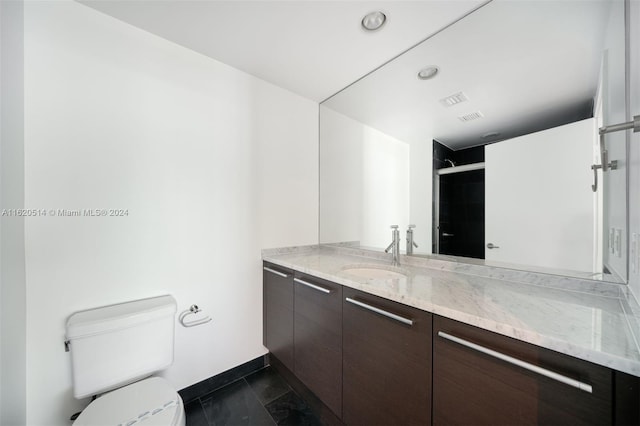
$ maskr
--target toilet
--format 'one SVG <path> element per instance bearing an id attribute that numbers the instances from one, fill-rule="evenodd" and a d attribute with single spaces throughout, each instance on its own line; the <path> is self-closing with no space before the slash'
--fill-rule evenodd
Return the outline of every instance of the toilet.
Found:
<path id="1" fill-rule="evenodd" d="M 176 301 L 172 296 L 167 295 L 77 312 L 69 317 L 66 327 L 67 342 L 71 355 L 73 378 L 73 393 L 76 398 L 84 398 L 98 395 L 75 420 L 74 426 L 90 425 L 149 426 L 184 426 L 186 421 L 183 400 L 166 379 L 152 375 L 173 364 L 174 342 L 174 322 L 176 310 Z"/>

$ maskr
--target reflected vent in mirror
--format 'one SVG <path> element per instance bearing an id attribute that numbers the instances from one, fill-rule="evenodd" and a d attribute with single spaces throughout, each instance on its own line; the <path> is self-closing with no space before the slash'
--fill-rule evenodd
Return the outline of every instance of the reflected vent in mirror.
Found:
<path id="1" fill-rule="evenodd" d="M 467 122 L 472 121 L 479 119 L 483 117 L 483 114 L 479 111 L 475 112 L 460 116 L 458 116 L 458 119 L 463 122 Z"/>
<path id="2" fill-rule="evenodd" d="M 439 101 L 443 106 L 448 107 L 464 102 L 468 100 L 467 96 L 462 92 L 457 93 L 442 99 Z"/>

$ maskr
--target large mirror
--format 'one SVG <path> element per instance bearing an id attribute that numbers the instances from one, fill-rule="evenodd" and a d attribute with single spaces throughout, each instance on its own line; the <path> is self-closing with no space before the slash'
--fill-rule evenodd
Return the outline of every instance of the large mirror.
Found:
<path id="1" fill-rule="evenodd" d="M 627 209 L 625 134 L 607 134 L 606 147 L 614 167 L 602 173 L 601 164 L 598 127 L 625 122 L 625 25 L 623 0 L 525 1 L 493 0 L 321 103 L 320 116 L 320 242 L 384 251 L 391 241 L 391 225 L 399 225 L 404 252 L 406 231 L 411 224 L 415 245 L 408 248 L 408 254 L 622 283 L 627 275 L 626 213 Z"/>

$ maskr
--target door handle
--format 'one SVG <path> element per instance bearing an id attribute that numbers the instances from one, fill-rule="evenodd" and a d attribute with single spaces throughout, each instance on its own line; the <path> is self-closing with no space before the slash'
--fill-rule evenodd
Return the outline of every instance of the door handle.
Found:
<path id="1" fill-rule="evenodd" d="M 488 243 L 487 246 L 488 249 L 496 249 L 501 247 L 495 245 L 492 243 Z"/>
<path id="2" fill-rule="evenodd" d="M 305 286 L 313 289 L 320 292 L 328 294 L 331 293 L 331 290 L 314 284 L 308 282 L 297 278 L 294 278 L 294 282 L 298 283 Z"/>
<path id="3" fill-rule="evenodd" d="M 555 372 L 527 362 L 510 356 L 493 350 L 447 333 L 442 331 L 438 331 L 438 336 L 445 339 L 474 350 L 530 371 L 573 387 L 591 394 L 593 392 L 592 385 L 588 384 Z"/>
<path id="4" fill-rule="evenodd" d="M 441 235 L 444 237 L 452 237 L 455 235 L 453 234 L 443 232 Z"/>
<path id="5" fill-rule="evenodd" d="M 289 276 L 289 275 L 265 266 L 266 267 L 263 267 L 264 270 L 284 278 L 288 278 Z"/>
<path id="6" fill-rule="evenodd" d="M 597 192 L 598 186 L 597 170 L 600 169 L 604 170 L 603 171 L 603 172 L 609 169 L 611 170 L 615 170 L 617 169 L 618 161 L 616 160 L 612 160 L 614 161 L 609 162 L 607 168 L 605 168 L 603 164 L 597 165 L 595 164 L 591 166 L 592 171 L 593 169 L 594 179 L 594 183 L 591 187 L 593 192 Z"/>
<path id="7" fill-rule="evenodd" d="M 381 315 L 392 319 L 411 326 L 414 324 L 414 321 L 410 319 L 382 309 L 376 307 L 359 301 L 348 297 L 344 299 L 350 303 L 358 306 Z"/>

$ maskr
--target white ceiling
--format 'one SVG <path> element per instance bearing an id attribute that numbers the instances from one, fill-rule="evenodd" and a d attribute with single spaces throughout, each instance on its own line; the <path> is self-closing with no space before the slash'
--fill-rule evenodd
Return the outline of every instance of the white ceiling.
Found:
<path id="1" fill-rule="evenodd" d="M 620 22 L 608 22 L 614 15 L 613 8 L 623 8 L 623 2 L 616 0 L 559 0 L 549 1 L 531 0 L 494 0 L 327 101 L 324 105 L 406 142 L 425 142 L 435 138 L 454 150 L 513 137 L 574 121 L 590 115 L 597 88 L 607 25 L 616 29 L 621 36 L 607 47 L 624 52 L 624 23 L 620 12 Z M 470 100 L 450 107 L 443 107 L 438 100 L 462 91 Z M 417 78 L 417 72 L 426 65 L 437 65 L 441 70 L 434 79 L 422 81 Z M 485 115 L 480 119 L 465 123 L 457 117 L 478 111 Z M 482 134 L 499 131 L 500 137 L 483 139 Z"/>
<path id="2" fill-rule="evenodd" d="M 272 1 L 164 0 L 78 0 L 84 4 L 133 25 L 313 100 L 322 101 L 385 62 L 481 5 L 485 0 L 341 1 L 335 0 L 310 1 L 304 0 Z M 375 10 L 381 10 L 388 16 L 387 23 L 378 32 L 367 32 L 361 28 L 360 21 L 364 15 Z"/>

